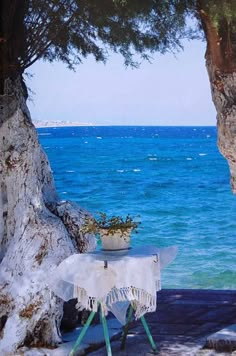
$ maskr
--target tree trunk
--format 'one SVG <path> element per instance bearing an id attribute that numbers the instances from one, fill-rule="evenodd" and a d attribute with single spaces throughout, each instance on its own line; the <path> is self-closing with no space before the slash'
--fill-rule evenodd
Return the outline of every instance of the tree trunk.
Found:
<path id="1" fill-rule="evenodd" d="M 217 113 L 218 141 L 218 146 L 220 151 L 228 161 L 231 177 L 231 187 L 233 192 L 236 193 L 236 35 L 234 30 L 236 25 L 236 20 L 227 18 L 223 12 L 218 17 L 218 22 L 214 21 L 210 12 L 210 8 L 205 1 L 198 1 L 199 6 L 198 11 L 206 37 L 207 43 L 206 56 L 205 54 L 207 68 L 210 81 L 212 97 Z"/>
<path id="2" fill-rule="evenodd" d="M 5 355 L 15 352 L 19 346 L 26 344 L 33 345 L 55 346 L 60 340 L 60 321 L 62 316 L 63 302 L 49 291 L 46 279 L 48 271 L 72 253 L 85 251 L 95 248 L 95 239 L 93 235 L 83 235 L 79 232 L 85 216 L 89 214 L 70 202 L 60 201 L 55 189 L 51 171 L 47 158 L 39 143 L 36 131 L 31 121 L 25 101 L 25 91 L 20 77 L 15 80 L 4 80 L 4 94 L 0 96 L 0 258 L 0 354 Z"/>
<path id="3" fill-rule="evenodd" d="M 236 71 L 230 73 L 226 73 L 218 71 L 212 63 L 209 57 L 206 55 L 206 62 L 211 84 L 211 88 L 213 100 L 217 111 L 218 142 L 218 146 L 220 151 L 227 160 L 229 165 L 231 180 L 230 178 L 232 192 L 236 194 Z"/>

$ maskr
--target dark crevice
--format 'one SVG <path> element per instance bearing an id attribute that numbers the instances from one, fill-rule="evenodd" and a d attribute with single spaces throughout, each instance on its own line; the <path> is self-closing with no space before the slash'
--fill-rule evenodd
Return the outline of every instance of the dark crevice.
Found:
<path id="1" fill-rule="evenodd" d="M 8 318 L 7 315 L 3 315 L 0 319 L 0 333 L 2 331 L 6 323 Z"/>
<path id="2" fill-rule="evenodd" d="M 5 246 L 7 242 L 7 225 L 8 211 L 8 207 L 7 188 L 5 182 L 1 182 L 0 188 L 1 190 L 1 196 L 2 200 L 1 204 L 3 208 L 1 222 L 2 220 L 2 236 L 0 236 L 0 262 L 1 262 L 4 256 L 6 247 Z"/>

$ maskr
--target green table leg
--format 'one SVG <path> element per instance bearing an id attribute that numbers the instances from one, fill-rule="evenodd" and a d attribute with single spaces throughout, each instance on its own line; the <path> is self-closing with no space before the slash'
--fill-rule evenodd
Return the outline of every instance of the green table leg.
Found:
<path id="1" fill-rule="evenodd" d="M 129 324 L 130 322 L 134 311 L 131 305 L 130 305 L 127 319 L 126 323 L 124 327 L 122 337 L 120 349 L 123 350 L 125 349 L 125 345 L 128 332 Z"/>
<path id="2" fill-rule="evenodd" d="M 103 328 L 106 345 L 107 353 L 108 356 L 112 356 L 112 354 L 110 342 L 108 329 L 106 319 L 103 314 L 102 311 L 101 305 L 100 308 L 100 317 L 102 321 Z"/>
<path id="3" fill-rule="evenodd" d="M 158 353 L 158 350 L 156 345 L 153 339 L 151 334 L 147 323 L 143 315 L 140 319 L 141 319 L 142 323 L 147 335 L 152 348 L 154 352 L 154 353 Z"/>
<path id="4" fill-rule="evenodd" d="M 87 330 L 93 319 L 94 318 L 95 312 L 92 311 L 89 316 L 89 317 L 86 322 L 81 331 L 79 336 L 70 353 L 69 356 L 74 356 L 77 348 L 78 348 L 87 331 Z"/>

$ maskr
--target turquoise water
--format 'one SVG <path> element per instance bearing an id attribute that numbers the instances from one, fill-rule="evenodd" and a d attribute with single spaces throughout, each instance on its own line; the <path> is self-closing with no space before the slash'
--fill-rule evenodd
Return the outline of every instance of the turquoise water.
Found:
<path id="1" fill-rule="evenodd" d="M 132 245 L 151 244 L 161 247 L 178 244 L 179 250 L 176 260 L 162 272 L 162 286 L 166 288 L 191 288 L 236 289 L 236 222 L 235 218 L 236 198 L 230 191 L 228 164 L 218 151 L 216 141 L 216 128 L 212 127 L 70 127 L 66 128 L 47 128 L 38 130 L 40 140 L 49 158 L 54 174 L 56 186 L 62 199 L 70 199 L 93 213 L 101 211 L 113 215 L 139 215 L 142 223 L 138 233 L 133 236 Z"/>

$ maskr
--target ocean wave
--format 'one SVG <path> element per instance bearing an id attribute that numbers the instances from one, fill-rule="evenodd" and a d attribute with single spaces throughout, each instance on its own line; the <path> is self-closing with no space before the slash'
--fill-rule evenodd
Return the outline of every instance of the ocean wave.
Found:
<path id="1" fill-rule="evenodd" d="M 193 287 L 201 288 L 216 289 L 235 289 L 236 285 L 235 281 L 236 273 L 233 267 L 231 268 L 233 269 L 227 269 L 220 271 L 218 267 L 218 270 L 214 272 L 216 273 L 210 273 L 211 266 L 209 263 L 209 267 L 207 264 L 206 271 L 199 270 L 194 272 L 193 271 L 192 277 Z M 211 263 L 213 262 L 212 260 Z"/>
<path id="2" fill-rule="evenodd" d="M 206 156 L 208 154 L 206 153 L 199 153 L 199 156 Z"/>

